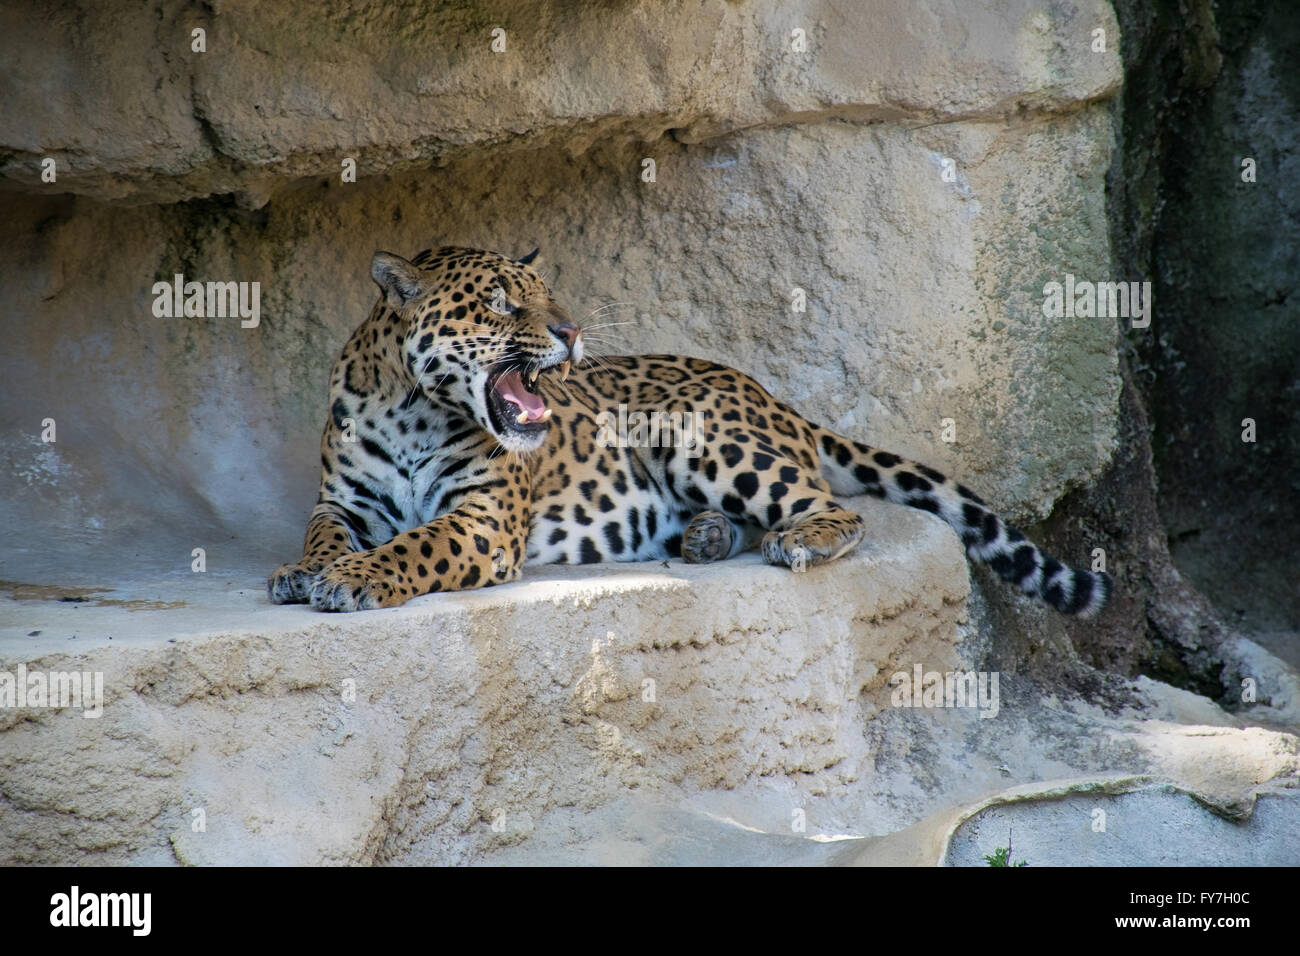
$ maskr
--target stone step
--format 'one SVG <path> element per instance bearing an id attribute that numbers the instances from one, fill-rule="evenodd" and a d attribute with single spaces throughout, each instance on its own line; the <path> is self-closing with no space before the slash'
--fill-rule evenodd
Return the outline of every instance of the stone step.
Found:
<path id="1" fill-rule="evenodd" d="M 396 609 L 341 616 L 265 603 L 261 568 L 77 592 L 26 590 L 0 608 L 0 671 L 102 673 L 102 710 L 0 707 L 0 861 L 7 863 L 270 864 L 383 863 L 495 864 L 698 863 L 981 865 L 1009 826 L 1018 858 L 1049 864 L 1079 853 L 1114 862 L 1117 850 L 1088 827 L 1094 810 L 1123 806 L 1124 827 L 1191 826 L 1232 863 L 1299 859 L 1292 801 L 1252 821 L 1257 794 L 1286 795 L 1300 780 L 1300 742 L 1288 734 L 1249 727 L 1193 694 L 1141 679 L 1122 712 L 1056 696 L 1010 673 L 1000 674 L 998 708 L 900 706 L 893 675 L 967 668 L 969 573 L 954 534 L 932 515 L 858 499 L 870 532 L 858 552 L 801 574 L 765 565 L 753 554 L 710 566 L 653 563 L 529 569 L 524 582 L 482 591 L 424 597 Z M 1211 813 L 1252 824 L 1251 838 L 1227 843 Z M 1161 862 L 1158 842 L 1125 841 L 1131 862 Z"/>
<path id="2" fill-rule="evenodd" d="M 766 781 L 814 781 L 814 789 L 842 788 L 869 753 L 861 731 L 888 696 L 887 675 L 913 659 L 951 666 L 970 581 L 954 534 L 935 517 L 867 500 L 855 501 L 870 525 L 865 545 L 840 561 L 799 574 L 763 564 L 755 553 L 710 566 L 662 563 L 530 568 L 520 583 L 474 592 L 428 596 L 397 609 L 329 616 L 301 606 L 270 607 L 260 586 L 266 568 L 239 575 L 193 574 L 181 583 L 127 584 L 78 601 L 20 599 L 4 605 L 0 640 L 5 670 L 100 672 L 103 676 L 103 715 L 93 718 L 72 708 L 0 710 L 0 786 L 7 798 L 0 820 L 1 857 L 26 862 L 322 863 L 409 859 L 464 863 L 519 838 L 556 807 L 594 809 L 629 791 L 734 790 Z"/>

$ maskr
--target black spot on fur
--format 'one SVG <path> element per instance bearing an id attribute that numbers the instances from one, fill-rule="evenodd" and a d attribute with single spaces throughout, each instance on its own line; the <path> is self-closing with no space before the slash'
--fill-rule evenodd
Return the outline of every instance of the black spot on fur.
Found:
<path id="1" fill-rule="evenodd" d="M 1086 571 L 1072 570 L 1073 592 L 1069 601 L 1064 607 L 1058 606 L 1064 613 L 1076 614 L 1085 609 L 1092 599 L 1095 580 L 1094 575 Z"/>
<path id="2" fill-rule="evenodd" d="M 924 479 L 909 472 L 904 471 L 899 473 L 895 476 L 895 480 L 898 487 L 907 492 L 915 491 L 928 492 L 933 488 L 930 483 Z"/>
<path id="3" fill-rule="evenodd" d="M 1026 543 L 1015 550 L 1013 557 L 1012 581 L 1023 582 L 1034 573 L 1038 566 L 1035 547 Z"/>
<path id="4" fill-rule="evenodd" d="M 389 465 L 394 465 L 393 460 L 386 450 L 370 439 L 363 436 L 361 440 L 362 447 L 367 453 Z"/>
<path id="5" fill-rule="evenodd" d="M 615 555 L 621 555 L 624 550 L 624 544 L 619 523 L 611 521 L 604 526 L 604 533 L 611 551 Z"/>
<path id="6" fill-rule="evenodd" d="M 637 508 L 633 507 L 628 510 L 628 522 L 632 537 L 630 549 L 633 553 L 639 552 L 642 542 L 642 535 L 639 528 L 639 513 Z"/>

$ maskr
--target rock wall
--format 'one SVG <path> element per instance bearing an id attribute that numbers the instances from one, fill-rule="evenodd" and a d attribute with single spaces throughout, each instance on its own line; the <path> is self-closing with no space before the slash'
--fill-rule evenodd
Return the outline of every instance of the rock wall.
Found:
<path id="1" fill-rule="evenodd" d="M 0 43 L 15 69 L 0 118 L 0 167 L 8 231 L 0 241 L 4 337 L 3 466 L 15 490 L 0 507 L 11 548 L 0 578 L 91 586 L 112 577 L 186 570 L 193 547 L 206 547 L 224 566 L 273 564 L 294 553 L 311 500 L 327 367 L 376 294 L 367 274 L 370 253 L 456 242 L 524 253 L 535 246 L 561 300 L 591 324 L 598 351 L 679 351 L 728 362 L 753 373 L 815 420 L 960 473 L 1013 517 L 1042 517 L 1062 492 L 1095 476 L 1111 455 L 1117 387 L 1114 322 L 1044 319 L 1041 286 L 1067 272 L 1104 276 L 1109 256 L 1101 184 L 1113 138 L 1103 104 L 1119 83 L 1114 19 L 1105 3 L 1063 6 L 1027 2 L 949 7 L 755 4 L 540 4 L 527 18 L 509 5 L 335 5 L 310 17 L 280 4 L 214 4 L 210 12 L 120 4 L 6 9 Z M 152 285 L 179 274 L 188 280 L 260 282 L 261 321 L 155 318 Z M 1093 29 L 1110 31 L 1107 53 L 1092 52 Z M 114 542 L 148 541 L 124 563 Z M 57 444 L 40 441 L 47 417 L 58 425 Z M 357 182 L 342 182 L 343 160 L 356 160 Z M 193 28 L 205 29 L 205 53 L 191 51 Z M 53 159 L 57 181 L 41 182 L 42 159 Z M 504 53 L 491 52 L 496 24 L 506 31 Z M 791 311 L 796 288 L 808 309 Z"/>
<path id="2" fill-rule="evenodd" d="M 654 142 L 670 131 L 680 141 L 695 142 L 747 127 L 840 118 L 857 122 L 995 120 L 1026 112 L 1058 113 L 1114 92 L 1120 79 L 1114 44 L 1103 55 L 1089 55 L 1092 28 L 1116 29 L 1107 4 L 973 3 L 959 9 L 891 0 L 868 7 L 821 2 L 693 4 L 644 0 L 575 4 L 545 0 L 522 7 L 508 0 L 370 5 L 344 1 L 308 11 L 291 4 L 221 0 L 200 8 L 178 4 L 147 8 L 131 3 L 10 5 L 3 15 L 3 44 L 11 70 L 5 98 L 3 175 L 30 188 L 42 157 L 63 160 L 59 191 L 152 204 L 234 192 L 255 209 L 288 182 L 334 172 L 342 156 L 353 156 L 365 176 L 428 165 L 488 147 L 531 148 L 554 142 L 574 156 L 602 141 Z M 201 53 L 193 31 L 203 30 Z"/>
<path id="3" fill-rule="evenodd" d="M 1295 467 L 1300 449 L 1300 202 L 1293 187 L 1300 173 L 1295 131 L 1300 128 L 1300 21 L 1286 2 L 1251 0 L 1218 10 L 1211 3 L 1119 3 L 1130 41 L 1125 59 L 1131 81 L 1123 98 L 1124 149 L 1116 166 L 1116 252 L 1124 266 L 1152 276 L 1161 319 L 1148 333 L 1132 334 L 1130 344 L 1154 427 L 1152 446 L 1161 489 L 1160 510 L 1177 564 L 1232 624 L 1257 634 L 1280 654 L 1300 664 L 1300 567 L 1270 556 L 1294 552 L 1300 520 Z"/>

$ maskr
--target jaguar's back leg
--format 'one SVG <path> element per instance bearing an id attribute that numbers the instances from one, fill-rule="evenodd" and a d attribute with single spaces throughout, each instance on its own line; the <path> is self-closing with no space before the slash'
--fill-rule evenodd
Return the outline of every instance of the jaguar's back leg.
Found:
<path id="1" fill-rule="evenodd" d="M 683 559 L 688 563 L 708 563 L 732 557 L 755 546 L 763 536 L 763 530 L 747 523 L 733 521 L 717 511 L 709 510 L 696 514 L 687 525 L 683 532 L 681 549 Z"/>
<path id="2" fill-rule="evenodd" d="M 858 514 L 845 508 L 826 496 L 785 529 L 773 529 L 764 535 L 762 541 L 762 555 L 768 563 L 787 565 L 797 570 L 836 559 L 856 547 L 865 535 L 865 524 Z"/>
<path id="3" fill-rule="evenodd" d="M 819 470 L 815 444 L 794 439 L 790 445 L 776 448 L 765 434 L 742 426 L 734 426 L 712 432 L 695 457 L 675 456 L 667 465 L 671 488 L 685 503 L 710 509 L 697 514 L 683 533 L 683 558 L 689 562 L 714 561 L 740 553 L 761 542 L 764 560 L 801 569 L 840 557 L 859 543 L 865 532 L 861 517 L 836 502 Z"/>

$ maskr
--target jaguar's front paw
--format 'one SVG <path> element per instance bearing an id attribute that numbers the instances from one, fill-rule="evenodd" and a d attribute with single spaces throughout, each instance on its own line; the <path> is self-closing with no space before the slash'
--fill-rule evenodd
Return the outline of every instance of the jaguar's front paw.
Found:
<path id="1" fill-rule="evenodd" d="M 310 586 L 309 601 L 314 608 L 325 611 L 353 611 L 398 606 L 407 600 L 407 595 L 400 595 L 394 585 L 385 579 L 385 570 L 372 560 L 351 556 L 339 560 L 318 574 Z"/>
<path id="2" fill-rule="evenodd" d="M 301 603 L 308 601 L 312 583 L 319 573 L 319 569 L 311 569 L 299 563 L 283 565 L 270 575 L 267 581 L 267 589 L 269 600 L 274 604 Z"/>

